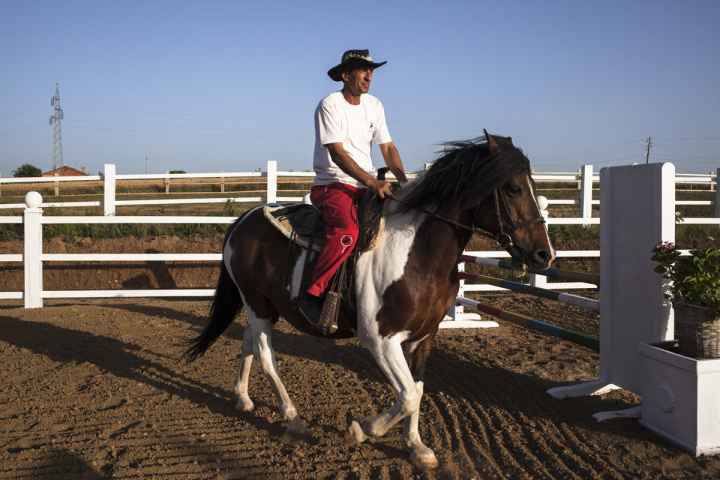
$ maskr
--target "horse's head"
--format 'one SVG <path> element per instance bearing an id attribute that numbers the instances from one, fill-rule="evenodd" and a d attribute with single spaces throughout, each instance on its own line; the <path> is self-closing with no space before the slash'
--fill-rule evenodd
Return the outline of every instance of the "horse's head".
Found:
<path id="1" fill-rule="evenodd" d="M 406 195 L 398 208 L 400 212 L 418 211 L 431 212 L 442 218 L 459 220 L 459 224 L 469 229 L 471 224 L 493 234 L 512 256 L 512 264 L 517 268 L 546 269 L 555 257 L 535 195 L 535 186 L 530 174 L 529 161 L 520 149 L 514 146 L 510 137 L 491 136 L 485 132 L 485 137 L 467 141 L 448 143 L 442 156 L 438 158 Z"/>
<path id="2" fill-rule="evenodd" d="M 517 268 L 546 269 L 555 257 L 554 250 L 550 242 L 547 229 L 537 201 L 535 183 L 530 174 L 529 162 L 520 162 L 521 167 L 480 202 L 475 211 L 474 220 L 476 225 L 496 236 L 499 244 L 510 253 L 513 267 Z M 504 162 L 509 161 L 512 156 L 518 155 L 525 158 L 521 151 L 512 145 L 511 137 L 495 139 L 485 132 L 491 156 L 497 154 Z"/>

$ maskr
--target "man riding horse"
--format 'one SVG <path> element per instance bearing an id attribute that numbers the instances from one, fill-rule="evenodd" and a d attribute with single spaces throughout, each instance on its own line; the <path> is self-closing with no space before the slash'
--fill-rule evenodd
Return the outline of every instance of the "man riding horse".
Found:
<path id="1" fill-rule="evenodd" d="M 392 188 L 389 182 L 376 179 L 373 174 L 375 170 L 371 156 L 371 142 L 373 138 L 379 147 L 385 163 L 401 184 L 407 180 L 398 150 L 393 144 L 386 124 L 383 105 L 379 100 L 368 93 L 374 70 L 388 62 L 374 63 L 368 50 L 349 50 L 343 54 L 341 63 L 328 71 L 331 80 L 344 82 L 342 90 L 332 93 L 320 102 L 315 112 L 315 144 L 313 164 L 316 175 L 311 194 L 312 202 L 321 212 L 326 223 L 327 238 L 317 261 L 309 288 L 298 306 L 299 310 L 311 324 L 317 325 L 322 311 L 325 293 L 335 273 L 354 248 L 359 233 L 357 216 L 352 201 L 361 199 L 369 190 L 382 198 L 392 195 Z"/>

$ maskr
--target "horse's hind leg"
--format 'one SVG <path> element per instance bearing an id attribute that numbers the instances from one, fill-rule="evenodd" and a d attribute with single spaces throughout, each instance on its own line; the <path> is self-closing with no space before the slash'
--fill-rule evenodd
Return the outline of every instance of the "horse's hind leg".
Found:
<path id="1" fill-rule="evenodd" d="M 402 438 L 406 448 L 411 454 L 411 462 L 415 465 L 422 468 L 437 468 L 438 462 L 432 450 L 427 447 L 421 440 L 418 427 L 419 419 L 419 403 L 418 408 L 410 415 L 404 419 Z M 435 335 L 433 334 L 416 343 L 406 344 L 406 358 L 409 365 L 419 393 L 422 396 L 423 395 L 425 366 Z"/>
<path id="2" fill-rule="evenodd" d="M 233 390 L 238 398 L 238 402 L 235 407 L 235 410 L 242 411 L 250 411 L 255 407 L 248 394 L 248 389 L 249 379 L 253 358 L 253 345 L 252 326 L 249 324 L 245 326 L 244 332 L 241 358 L 238 367 Z"/>
<path id="3" fill-rule="evenodd" d="M 253 354 L 263 372 L 267 378 L 279 402 L 282 419 L 288 422 L 286 433 L 297 435 L 303 435 L 307 432 L 305 424 L 299 416 L 278 374 L 275 356 L 271 341 L 272 318 L 277 318 L 277 313 L 273 311 L 268 301 L 250 303 L 244 301 L 251 328 Z"/>

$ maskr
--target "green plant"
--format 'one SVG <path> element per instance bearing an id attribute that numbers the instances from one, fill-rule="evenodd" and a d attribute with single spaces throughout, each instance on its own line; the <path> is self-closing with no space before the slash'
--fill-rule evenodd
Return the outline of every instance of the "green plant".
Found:
<path id="1" fill-rule="evenodd" d="M 14 177 L 42 177 L 42 170 L 39 168 L 32 165 L 26 163 L 17 168 L 17 169 L 12 171 Z"/>
<path id="2" fill-rule="evenodd" d="M 686 304 L 713 309 L 713 318 L 720 319 L 720 250 L 713 248 L 706 248 L 691 250 L 689 257 L 683 257 L 672 242 L 661 242 L 653 247 L 653 255 L 651 259 L 659 263 L 654 270 L 665 278 L 674 281 L 669 294 L 665 294 L 666 298 Z"/>

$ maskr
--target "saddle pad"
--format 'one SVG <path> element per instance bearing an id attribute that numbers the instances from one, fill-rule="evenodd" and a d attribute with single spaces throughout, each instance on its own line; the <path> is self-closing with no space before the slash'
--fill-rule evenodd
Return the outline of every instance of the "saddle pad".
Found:
<path id="1" fill-rule="evenodd" d="M 288 210 L 291 215 L 294 209 L 288 207 L 299 207 L 295 204 L 276 205 L 268 205 L 263 207 L 263 213 L 270 223 L 279 231 L 289 239 L 293 238 L 293 228 L 290 219 L 290 215 L 285 215 L 281 210 Z M 295 242 L 304 248 L 308 248 L 309 244 L 310 236 L 295 235 Z M 313 243 L 313 251 L 320 252 L 325 240 L 324 238 L 316 237 Z"/>
<path id="2" fill-rule="evenodd" d="M 278 230 L 289 239 L 293 239 L 293 233 L 294 229 L 290 218 L 294 213 L 303 207 L 296 204 L 287 204 L 279 205 L 275 204 L 263 206 L 263 213 L 270 223 Z M 356 253 L 363 253 L 375 249 L 384 233 L 385 222 L 385 218 L 387 214 L 388 202 L 383 207 L 383 211 L 378 222 L 376 232 L 372 235 L 368 244 L 364 246 L 361 245 L 362 251 Z M 301 235 L 295 230 L 295 243 L 306 249 L 309 245 L 310 235 Z M 322 237 L 316 236 L 313 242 L 313 251 L 320 252 L 325 241 L 323 231 Z"/>

